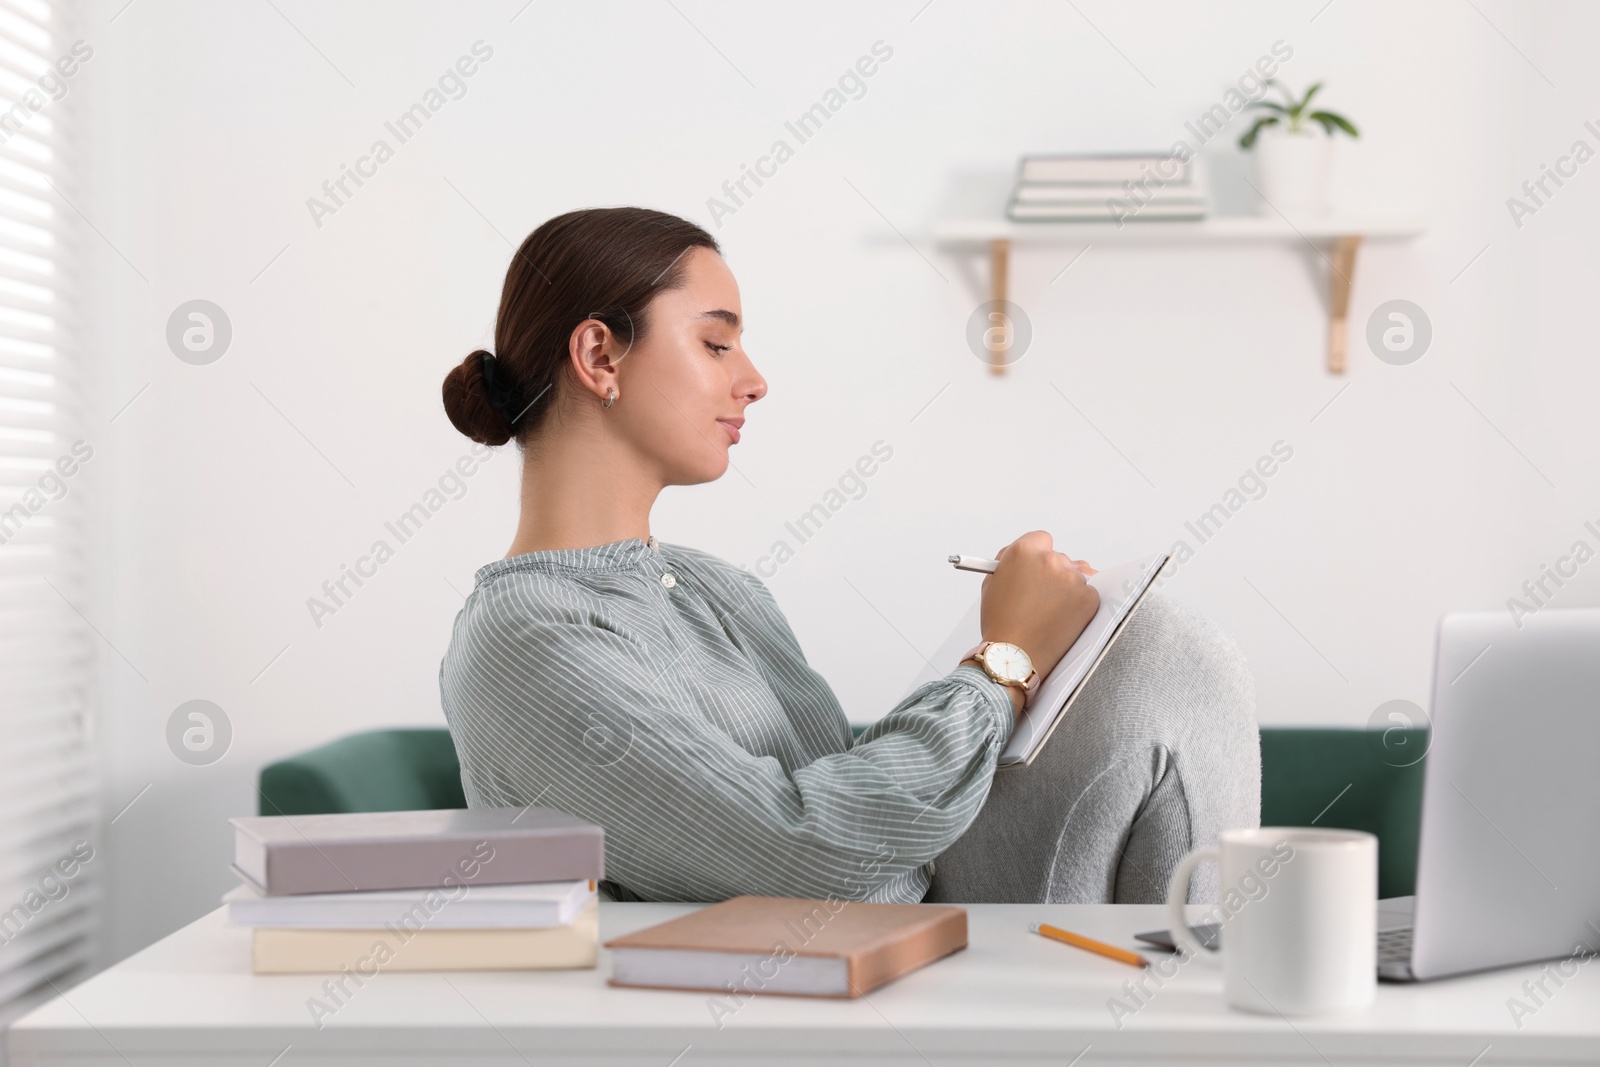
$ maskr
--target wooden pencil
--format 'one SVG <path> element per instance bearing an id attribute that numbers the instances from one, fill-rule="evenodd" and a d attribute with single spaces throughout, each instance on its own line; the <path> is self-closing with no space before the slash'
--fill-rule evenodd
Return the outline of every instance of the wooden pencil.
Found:
<path id="1" fill-rule="evenodd" d="M 1149 967 L 1149 960 L 1139 953 L 1117 947 L 1047 924 L 1035 922 L 1029 927 L 1032 931 L 1041 935 L 1105 957 L 1137 967 Z"/>

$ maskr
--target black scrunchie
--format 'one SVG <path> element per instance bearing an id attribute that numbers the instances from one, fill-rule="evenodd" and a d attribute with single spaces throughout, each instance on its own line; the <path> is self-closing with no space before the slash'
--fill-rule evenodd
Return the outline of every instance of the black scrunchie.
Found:
<path id="1" fill-rule="evenodd" d="M 506 379 L 495 356 L 485 351 L 481 355 L 481 371 L 489 404 L 503 417 L 514 432 L 518 421 L 525 410 L 525 405 L 520 391 Z"/>

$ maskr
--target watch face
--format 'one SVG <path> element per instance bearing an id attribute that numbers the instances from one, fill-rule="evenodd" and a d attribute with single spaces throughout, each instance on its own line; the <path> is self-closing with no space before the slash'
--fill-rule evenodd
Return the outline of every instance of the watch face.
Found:
<path id="1" fill-rule="evenodd" d="M 1033 669 L 1030 658 L 1019 646 L 1005 642 L 994 642 L 989 645 L 985 653 L 985 659 L 995 674 L 1020 684 L 1025 681 Z"/>

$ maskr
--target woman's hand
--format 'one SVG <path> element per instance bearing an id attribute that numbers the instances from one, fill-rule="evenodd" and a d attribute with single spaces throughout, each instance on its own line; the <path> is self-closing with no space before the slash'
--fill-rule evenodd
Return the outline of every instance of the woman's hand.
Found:
<path id="1" fill-rule="evenodd" d="M 1026 651 L 1041 677 L 1049 674 L 1084 629 L 1099 607 L 1099 593 L 1086 582 L 1086 576 L 1097 572 L 1089 565 L 1054 550 L 1050 533 L 1040 530 L 1026 533 L 997 553 L 998 567 L 982 582 L 981 631 L 984 640 L 1007 641 Z M 1013 704 L 1021 707 L 1020 691 Z"/>

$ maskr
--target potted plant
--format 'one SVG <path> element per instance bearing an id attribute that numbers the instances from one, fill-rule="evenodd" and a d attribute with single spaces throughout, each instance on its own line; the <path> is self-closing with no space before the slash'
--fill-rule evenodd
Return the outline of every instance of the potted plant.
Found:
<path id="1" fill-rule="evenodd" d="M 1328 211 L 1327 192 L 1332 136 L 1341 131 L 1353 137 L 1360 136 L 1355 126 L 1340 114 L 1325 110 L 1311 110 L 1312 101 L 1322 86 L 1321 81 L 1311 85 L 1299 99 L 1277 79 L 1268 79 L 1264 84 L 1280 93 L 1283 102 L 1264 99 L 1250 102 L 1247 108 L 1268 113 L 1260 116 L 1238 142 L 1243 150 L 1257 149 L 1260 192 L 1264 198 L 1263 213 L 1323 215 Z"/>

